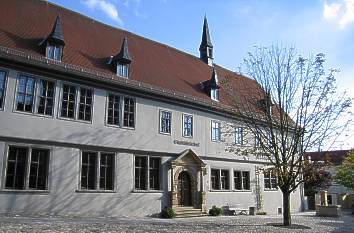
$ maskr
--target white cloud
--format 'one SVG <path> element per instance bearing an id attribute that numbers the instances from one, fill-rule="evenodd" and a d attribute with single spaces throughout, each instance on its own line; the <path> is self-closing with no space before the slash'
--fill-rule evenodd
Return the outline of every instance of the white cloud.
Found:
<path id="1" fill-rule="evenodd" d="M 342 4 L 335 3 L 329 4 L 328 5 L 326 1 L 324 4 L 323 16 L 325 19 L 329 19 L 336 18 L 338 15 L 340 9 L 342 5 Z"/>
<path id="2" fill-rule="evenodd" d="M 119 24 L 123 24 L 123 22 L 118 13 L 116 6 L 109 2 L 105 0 L 83 0 L 82 2 L 88 7 L 92 9 L 98 9 L 102 11 L 109 17 L 113 20 L 119 23 Z"/>
<path id="3" fill-rule="evenodd" d="M 327 20 L 335 20 L 338 24 L 340 28 L 341 29 L 345 29 L 353 23 L 354 23 L 354 0 L 338 0 L 338 1 L 328 4 L 327 1 L 324 1 L 323 14 L 323 18 Z"/>

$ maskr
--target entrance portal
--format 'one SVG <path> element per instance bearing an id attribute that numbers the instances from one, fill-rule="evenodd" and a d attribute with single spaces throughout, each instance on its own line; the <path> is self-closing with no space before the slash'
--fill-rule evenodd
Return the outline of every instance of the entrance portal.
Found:
<path id="1" fill-rule="evenodd" d="M 178 204 L 182 206 L 190 206 L 192 205 L 191 200 L 191 180 L 189 175 L 188 172 L 184 171 L 180 173 L 178 177 Z"/>

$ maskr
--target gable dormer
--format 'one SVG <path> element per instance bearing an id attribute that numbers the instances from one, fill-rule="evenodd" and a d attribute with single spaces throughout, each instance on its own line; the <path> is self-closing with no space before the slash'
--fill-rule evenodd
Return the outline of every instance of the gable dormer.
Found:
<path id="1" fill-rule="evenodd" d="M 213 66 L 212 74 L 210 79 L 201 83 L 201 86 L 204 91 L 209 95 L 211 99 L 215 101 L 219 101 L 219 96 L 220 98 L 219 91 L 219 82 L 215 68 Z"/>
<path id="2" fill-rule="evenodd" d="M 116 70 L 116 74 L 121 77 L 126 78 L 130 77 L 129 76 L 129 70 L 131 61 L 132 61 L 129 55 L 128 45 L 128 41 L 127 37 L 125 37 L 122 43 L 120 51 L 117 55 L 113 56 L 108 63 L 108 64 L 112 64 Z"/>
<path id="3" fill-rule="evenodd" d="M 51 32 L 41 43 L 40 45 L 45 47 L 45 56 L 50 59 L 56 60 L 57 61 L 61 61 L 62 59 L 64 46 L 65 46 L 64 36 L 63 36 L 61 24 L 61 20 L 60 16 L 57 16 Z"/>

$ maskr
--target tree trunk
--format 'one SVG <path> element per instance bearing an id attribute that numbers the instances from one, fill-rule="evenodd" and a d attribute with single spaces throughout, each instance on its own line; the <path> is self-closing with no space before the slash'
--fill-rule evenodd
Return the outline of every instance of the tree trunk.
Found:
<path id="1" fill-rule="evenodd" d="M 288 192 L 283 192 L 283 225 L 285 226 L 289 226 L 291 225 L 291 221 L 290 204 L 290 193 Z"/>

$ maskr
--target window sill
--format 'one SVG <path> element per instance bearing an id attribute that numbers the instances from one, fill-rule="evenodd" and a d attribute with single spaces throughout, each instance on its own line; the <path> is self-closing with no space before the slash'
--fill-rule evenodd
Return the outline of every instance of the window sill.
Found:
<path id="1" fill-rule="evenodd" d="M 209 192 L 221 193 L 222 192 L 226 193 L 230 193 L 233 191 L 231 190 L 209 190 Z"/>
<path id="2" fill-rule="evenodd" d="M 1 193 L 9 193 L 14 194 L 12 193 L 19 194 L 48 194 L 51 192 L 48 190 L 31 190 L 29 189 L 25 190 L 9 189 L 2 189 L 0 192 Z"/>
<path id="3" fill-rule="evenodd" d="M 159 131 L 159 134 L 169 136 L 171 136 L 171 133 L 163 132 Z"/>
<path id="4" fill-rule="evenodd" d="M 75 192 L 80 193 L 116 193 L 116 191 L 114 190 L 75 190 Z"/>
<path id="5" fill-rule="evenodd" d="M 75 122 L 87 124 L 92 124 L 92 118 L 91 121 L 87 121 L 73 118 L 69 118 L 58 116 L 57 119 L 71 122 Z"/>
<path id="6" fill-rule="evenodd" d="M 251 190 L 247 190 L 246 189 L 242 190 L 231 190 L 234 192 L 244 193 L 248 193 L 252 191 Z"/>
<path id="7" fill-rule="evenodd" d="M 220 141 L 222 140 L 211 140 L 211 142 L 218 143 L 222 142 Z"/>
<path id="8" fill-rule="evenodd" d="M 134 189 L 133 191 L 132 189 L 132 193 L 163 193 L 163 190 L 138 190 Z"/>
<path id="9" fill-rule="evenodd" d="M 278 191 L 278 189 L 264 189 L 264 191 Z"/>

